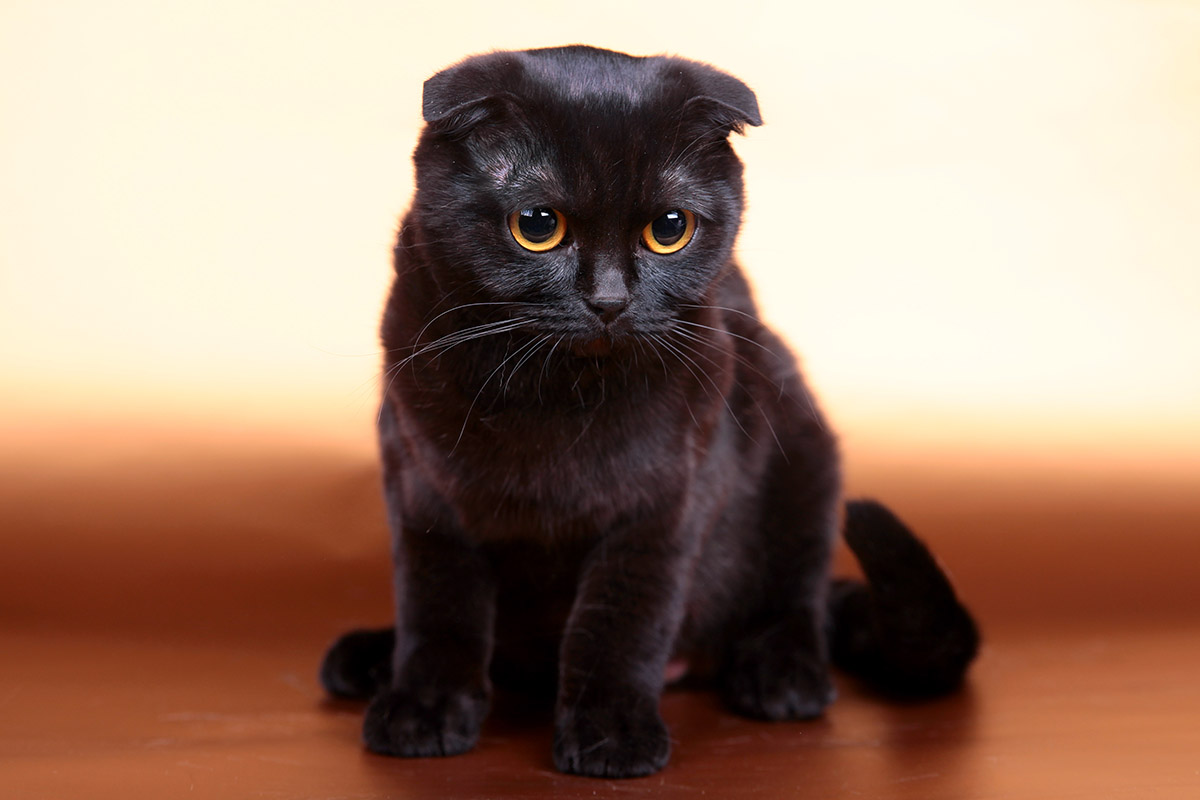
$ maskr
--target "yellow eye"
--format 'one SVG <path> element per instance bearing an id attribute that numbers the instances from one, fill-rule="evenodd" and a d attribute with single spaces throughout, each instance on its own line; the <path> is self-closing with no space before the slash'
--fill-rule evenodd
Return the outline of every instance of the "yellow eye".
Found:
<path id="1" fill-rule="evenodd" d="M 653 221 L 643 229 L 642 236 L 643 241 L 650 250 L 659 254 L 670 254 L 678 251 L 688 244 L 694 235 L 696 224 L 695 214 L 687 210 L 675 209 L 665 213 Z"/>
<path id="2" fill-rule="evenodd" d="M 543 252 L 553 249 L 562 241 L 566 233 L 566 220 L 562 213 L 550 207 L 536 207 L 515 212 L 509 216 L 508 221 L 510 231 L 515 240 L 524 248 L 533 252 Z"/>

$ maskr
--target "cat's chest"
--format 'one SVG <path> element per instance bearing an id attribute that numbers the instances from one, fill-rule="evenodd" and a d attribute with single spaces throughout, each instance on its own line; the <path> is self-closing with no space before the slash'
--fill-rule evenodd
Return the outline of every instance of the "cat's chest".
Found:
<path id="1" fill-rule="evenodd" d="M 427 429 L 440 431 L 440 440 L 423 442 L 422 468 L 434 478 L 463 527 L 486 539 L 519 538 L 525 536 L 588 536 L 657 507 L 684 488 L 693 469 L 698 432 L 683 408 L 675 409 L 665 398 L 610 397 L 597 407 L 551 408 L 534 403 L 490 410 L 462 424 L 451 443 L 442 426 L 442 414 L 429 415 Z"/>

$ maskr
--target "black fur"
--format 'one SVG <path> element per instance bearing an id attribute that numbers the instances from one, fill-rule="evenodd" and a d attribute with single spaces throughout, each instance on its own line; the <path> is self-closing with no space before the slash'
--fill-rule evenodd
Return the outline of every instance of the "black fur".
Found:
<path id="1" fill-rule="evenodd" d="M 637 58 L 589 47 L 479 55 L 434 76 L 424 86 L 425 128 L 416 151 L 417 191 L 395 247 L 396 277 L 381 326 L 388 368 L 378 430 L 395 559 L 397 630 L 359 631 L 339 640 L 326 657 L 321 679 L 332 694 L 372 698 L 363 728 L 367 746 L 375 752 L 405 756 L 450 755 L 475 745 L 494 681 L 556 690 L 554 762 L 563 771 L 610 777 L 645 775 L 667 764 L 670 740 L 657 708 L 669 659 L 686 659 L 693 673 L 713 679 L 732 710 L 763 719 L 813 718 L 833 699 L 828 640 L 853 668 L 892 687 L 931 692 L 954 687 L 975 650 L 975 627 L 924 548 L 878 505 L 850 506 L 850 544 L 862 558 L 872 586 L 838 584 L 831 622 L 829 562 L 843 507 L 836 444 L 783 343 L 758 320 L 746 281 L 731 256 L 742 212 L 741 165 L 726 140 L 729 133 L 761 122 L 754 94 L 743 83 L 706 65 L 674 58 Z M 513 212 L 532 207 L 558 208 L 567 219 L 568 237 L 547 253 L 519 246 L 505 222 Z M 655 254 L 639 240 L 644 226 L 671 209 L 688 209 L 698 219 L 694 239 L 675 254 Z"/>

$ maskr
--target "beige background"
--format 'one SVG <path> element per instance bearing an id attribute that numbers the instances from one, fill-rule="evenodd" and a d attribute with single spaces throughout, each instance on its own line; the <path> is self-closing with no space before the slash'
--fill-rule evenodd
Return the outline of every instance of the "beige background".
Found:
<path id="1" fill-rule="evenodd" d="M 813 381 L 849 446 L 1017 455 L 1111 457 L 1174 469 L 1196 465 L 1200 421 L 1200 5 L 1183 2 L 920 2 L 606 4 L 350 2 L 5 2 L 0 9 L 0 422 L 10 437 L 69 424 L 103 428 L 125 423 L 307 434 L 369 448 L 378 366 L 375 323 L 388 278 L 392 234 L 411 192 L 410 152 L 418 132 L 421 82 L 467 53 L 584 41 L 640 54 L 669 52 L 715 63 L 755 87 L 767 123 L 735 144 L 747 164 L 749 211 L 739 249 L 768 317 L 798 346 Z"/>

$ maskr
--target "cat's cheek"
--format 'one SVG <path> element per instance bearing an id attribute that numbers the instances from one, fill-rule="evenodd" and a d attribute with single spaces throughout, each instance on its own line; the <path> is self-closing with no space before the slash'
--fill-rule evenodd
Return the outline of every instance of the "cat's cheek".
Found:
<path id="1" fill-rule="evenodd" d="M 569 244 L 541 265 L 542 284 L 559 296 L 565 298 L 575 296 L 575 286 L 579 270 L 578 255 L 578 246 L 574 244 Z"/>

